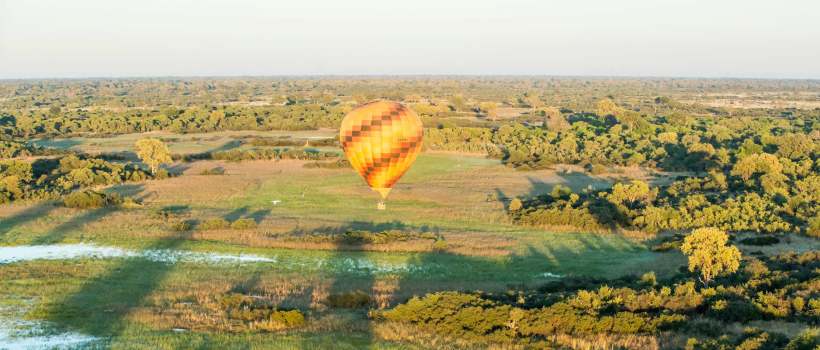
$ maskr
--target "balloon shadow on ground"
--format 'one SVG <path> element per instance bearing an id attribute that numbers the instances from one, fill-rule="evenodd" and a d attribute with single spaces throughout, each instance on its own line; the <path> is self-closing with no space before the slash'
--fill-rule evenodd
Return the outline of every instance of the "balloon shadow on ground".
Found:
<path id="1" fill-rule="evenodd" d="M 48 232 L 47 234 L 35 238 L 28 244 L 37 245 L 41 245 L 59 243 L 69 234 L 82 228 L 84 225 L 98 221 L 104 217 L 120 210 L 120 206 L 108 206 L 100 208 L 89 209 L 81 213 L 62 223 Z M 135 184 L 126 184 L 124 185 L 116 185 L 106 189 L 102 192 L 111 193 L 116 193 L 123 197 L 131 197 L 139 201 L 143 198 L 137 197 L 144 189 L 143 185 Z"/>
<path id="2" fill-rule="evenodd" d="M 47 216 L 49 213 L 57 208 L 57 204 L 53 202 L 45 202 L 43 203 L 37 204 L 27 208 L 7 218 L 0 219 L 0 239 L 2 239 L 10 232 L 16 228 L 30 222 Z"/>
<path id="3" fill-rule="evenodd" d="M 147 295 L 154 291 L 173 268 L 173 263 L 156 261 L 142 256 L 124 258 L 107 272 L 84 283 L 77 292 L 44 306 L 47 318 L 58 331 L 76 331 L 98 337 L 115 337 L 123 332 L 126 324 L 124 319 L 133 309 L 142 305 Z M 183 232 L 167 238 L 157 240 L 146 248 L 147 250 L 160 249 L 176 249 L 190 236 L 190 232 Z"/>

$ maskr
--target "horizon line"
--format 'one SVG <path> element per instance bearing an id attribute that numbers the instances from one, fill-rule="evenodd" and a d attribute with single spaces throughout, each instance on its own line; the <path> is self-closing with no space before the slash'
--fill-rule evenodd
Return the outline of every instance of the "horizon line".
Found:
<path id="1" fill-rule="evenodd" d="M 580 79 L 653 80 L 744 80 L 771 81 L 815 81 L 820 82 L 820 78 L 766 77 L 720 76 L 680 76 L 658 75 L 567 75 L 545 74 L 409 74 L 400 73 L 396 74 L 261 74 L 257 75 L 235 74 L 201 75 L 122 75 L 100 76 L 71 76 L 0 78 L 0 82 L 19 81 L 49 81 L 72 80 L 122 80 L 167 79 L 201 79 L 274 78 L 345 78 L 349 79 L 366 78 L 484 78 L 488 77 L 501 78 L 547 78 Z"/>

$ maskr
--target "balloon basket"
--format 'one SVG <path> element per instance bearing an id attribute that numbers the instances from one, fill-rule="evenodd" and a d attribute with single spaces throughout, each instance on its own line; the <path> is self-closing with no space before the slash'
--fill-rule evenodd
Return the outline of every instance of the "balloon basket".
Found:
<path id="1" fill-rule="evenodd" d="M 377 204 L 377 210 L 384 210 L 386 209 L 386 205 L 384 201 L 385 200 L 379 200 Z"/>

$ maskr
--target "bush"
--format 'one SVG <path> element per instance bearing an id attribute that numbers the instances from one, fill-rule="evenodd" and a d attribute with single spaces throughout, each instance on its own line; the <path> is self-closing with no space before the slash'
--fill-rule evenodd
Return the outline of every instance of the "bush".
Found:
<path id="1" fill-rule="evenodd" d="M 225 173 L 225 169 L 221 167 L 214 167 L 214 168 L 202 170 L 199 174 L 202 175 L 222 175 Z"/>
<path id="2" fill-rule="evenodd" d="M 794 338 L 789 341 L 784 350 L 816 350 L 820 345 L 820 329 L 816 328 L 809 328 L 804 331 Z"/>
<path id="3" fill-rule="evenodd" d="M 115 194 L 108 194 L 91 190 L 84 190 L 71 193 L 64 198 L 63 201 L 64 206 L 71 208 L 78 208 L 82 209 L 95 208 L 100 208 L 118 204 L 122 201 L 119 196 Z"/>
<path id="4" fill-rule="evenodd" d="M 277 328 L 291 328 L 303 326 L 305 323 L 305 318 L 303 314 L 298 310 L 290 310 L 286 311 L 275 311 L 271 313 L 270 317 L 270 321 Z"/>
<path id="5" fill-rule="evenodd" d="M 198 227 L 199 229 L 204 230 L 211 230 L 226 229 L 230 227 L 231 223 L 226 220 L 222 218 L 214 218 L 203 221 Z"/>
<path id="6" fill-rule="evenodd" d="M 441 252 L 442 251 L 446 251 L 448 247 L 448 243 L 445 240 L 441 239 L 437 239 L 433 244 L 432 246 L 432 250 Z"/>
<path id="7" fill-rule="evenodd" d="M 820 238 L 820 214 L 809 220 L 809 221 L 806 233 L 810 236 L 813 237 Z"/>
<path id="8" fill-rule="evenodd" d="M 172 225 L 172 229 L 175 231 L 182 232 L 188 231 L 194 228 L 195 224 L 195 222 L 191 220 L 182 220 L 177 222 Z"/>
<path id="9" fill-rule="evenodd" d="M 257 227 L 257 223 L 253 219 L 249 218 L 242 218 L 244 219 L 240 219 L 236 220 L 230 224 L 231 229 L 240 230 L 253 229 Z"/>
<path id="10" fill-rule="evenodd" d="M 606 166 L 596 163 L 589 163 L 584 167 L 586 171 L 593 175 L 597 175 L 602 174 L 607 172 L 607 170 Z"/>
<path id="11" fill-rule="evenodd" d="M 217 303 L 229 319 L 244 324 L 247 328 L 273 331 L 303 326 L 305 323 L 305 318 L 301 311 L 297 310 L 278 310 L 276 306 L 264 300 L 260 300 L 252 297 L 237 293 L 230 293 L 217 299 Z"/>
<path id="12" fill-rule="evenodd" d="M 340 159 L 340 160 L 324 162 L 308 162 L 303 165 L 304 168 L 316 168 L 331 169 L 335 169 L 350 168 L 350 163 L 344 159 Z"/>
<path id="13" fill-rule="evenodd" d="M 670 241 L 666 241 L 653 245 L 652 245 L 650 249 L 654 252 L 664 252 L 679 249 L 682 243 L 680 240 L 668 240 Z"/>
<path id="14" fill-rule="evenodd" d="M 650 271 L 648 272 L 643 274 L 640 279 L 641 281 L 642 282 L 650 286 L 655 286 L 657 283 L 657 279 L 656 275 L 654 271 Z"/>
<path id="15" fill-rule="evenodd" d="M 754 305 L 744 300 L 732 298 L 731 300 L 719 299 L 711 303 L 709 314 L 714 317 L 725 322 L 740 322 L 744 323 L 748 321 L 760 318 L 760 314 Z"/>
<path id="16" fill-rule="evenodd" d="M 365 292 L 357 290 L 352 292 L 337 294 L 331 294 L 327 300 L 327 305 L 336 308 L 362 308 L 368 306 L 371 302 L 371 297 Z"/>
<path id="17" fill-rule="evenodd" d="M 520 210 L 523 206 L 523 205 L 522 201 L 518 198 L 513 198 L 508 207 L 508 209 L 510 212 L 514 212 Z"/>

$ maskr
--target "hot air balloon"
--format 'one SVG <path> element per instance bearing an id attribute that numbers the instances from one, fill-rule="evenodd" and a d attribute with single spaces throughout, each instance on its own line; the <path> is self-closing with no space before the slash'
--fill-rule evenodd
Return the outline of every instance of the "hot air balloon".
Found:
<path id="1" fill-rule="evenodd" d="M 348 113 L 343 120 L 340 129 L 340 142 L 351 165 L 364 179 L 371 189 L 379 193 L 381 197 L 377 209 L 385 210 L 384 202 L 393 186 L 410 167 L 415 160 L 422 146 L 423 130 L 422 124 L 416 113 L 399 103 L 386 101 L 375 101 L 360 106 Z"/>

